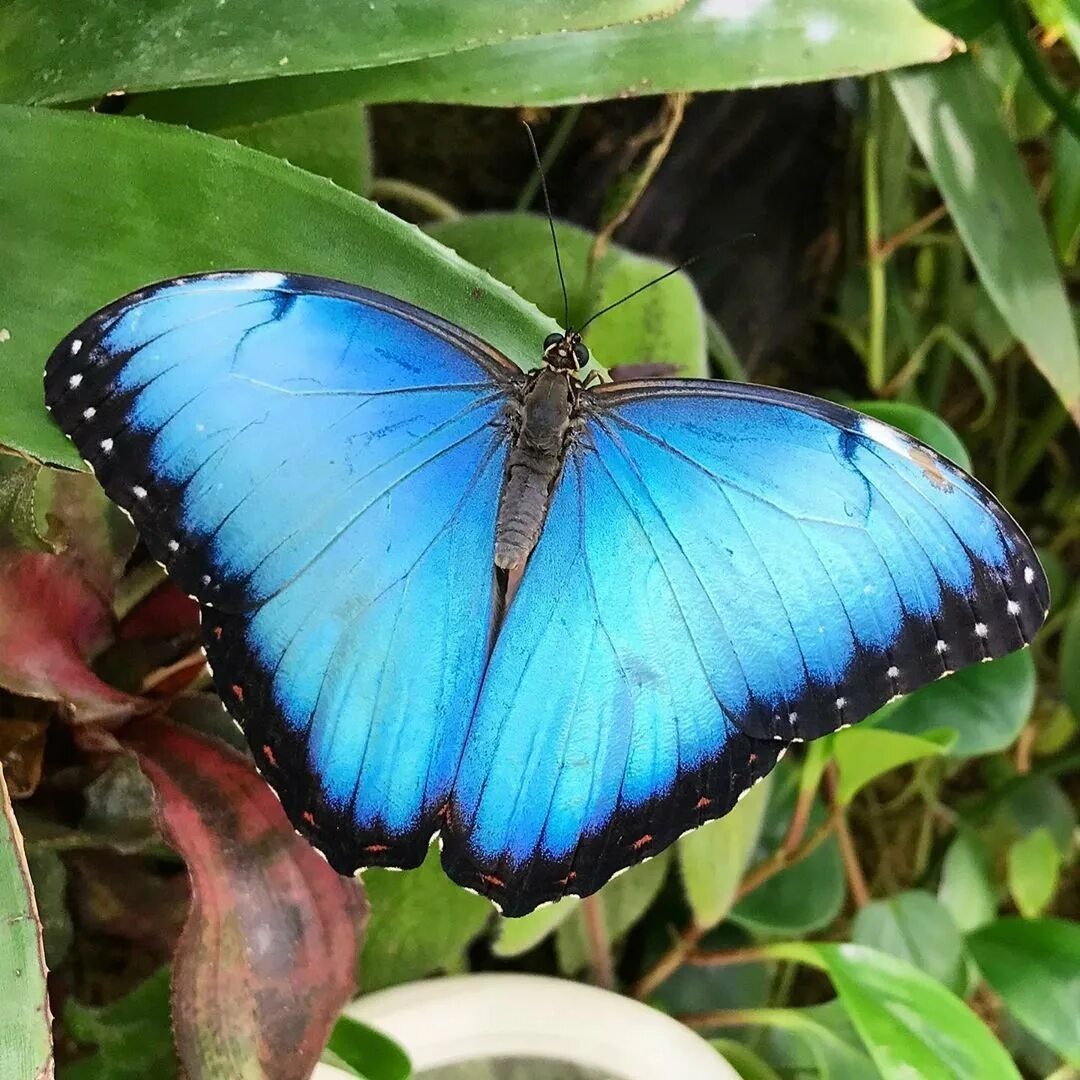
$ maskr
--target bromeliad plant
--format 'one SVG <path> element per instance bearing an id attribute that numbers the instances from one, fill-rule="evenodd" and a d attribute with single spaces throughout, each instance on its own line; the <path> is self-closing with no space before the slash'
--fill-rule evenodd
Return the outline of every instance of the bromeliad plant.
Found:
<path id="1" fill-rule="evenodd" d="M 143 1076 L 302 1076 L 323 1052 L 365 1078 L 406 1077 L 410 1066 L 395 1046 L 333 1021 L 357 986 L 365 993 L 442 971 L 512 967 L 594 979 L 673 1013 L 709 1036 L 745 1076 L 1071 1076 L 1080 1063 L 1075 841 L 1080 673 L 1077 450 L 1080 360 L 1070 293 L 1080 239 L 1080 121 L 1073 105 L 1080 18 L 1072 0 L 970 0 L 594 0 L 512 6 L 407 0 L 373 6 L 321 0 L 298 17 L 287 4 L 140 4 L 138 12 L 13 0 L 0 15 L 0 216 L 6 263 L 0 289 L 0 621 L 0 935 L 0 1075 Z M 434 860 L 408 875 L 371 870 L 360 885 L 337 878 L 292 832 L 207 687 L 193 605 L 164 580 L 42 408 L 41 365 L 61 333 L 99 305 L 151 280 L 222 266 L 282 267 L 352 280 L 410 300 L 476 332 L 510 355 L 531 356 L 562 310 L 545 221 L 521 211 L 460 215 L 441 193 L 437 165 L 427 190 L 373 172 L 369 118 L 390 101 L 528 108 L 553 159 L 591 100 L 669 94 L 595 233 L 559 226 L 573 303 L 584 311 L 629 292 L 663 267 L 609 243 L 676 139 L 687 92 L 841 78 L 860 80 L 852 120 L 856 190 L 839 220 L 840 265 L 812 343 L 833 374 L 798 371 L 799 384 L 846 399 L 926 440 L 993 486 L 1040 544 L 1055 594 L 1050 620 L 1034 649 L 936 684 L 789 760 L 726 817 L 609 884 L 592 902 L 565 901 L 512 922 L 446 881 Z M 682 273 L 590 328 L 589 349 L 607 364 L 673 364 L 682 374 L 745 377 L 744 367 Z M 377 196 L 426 219 L 422 232 L 363 197 Z M 508 152 L 526 158 L 520 134 L 507 122 Z"/>

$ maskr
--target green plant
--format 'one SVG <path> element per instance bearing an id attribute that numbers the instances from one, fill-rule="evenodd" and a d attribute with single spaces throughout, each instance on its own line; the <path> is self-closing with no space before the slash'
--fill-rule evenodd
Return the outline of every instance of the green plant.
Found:
<path id="1" fill-rule="evenodd" d="M 289 4 L 53 4 L 11 0 L 0 14 L 0 222 L 6 262 L 0 281 L 0 593 L 0 891 L 4 982 L 1 1075 L 42 1075 L 53 1055 L 42 955 L 48 960 L 56 1058 L 64 1075 L 113 1076 L 187 1075 L 297 1075 L 324 1050 L 371 1080 L 407 1074 L 402 1054 L 369 1031 L 330 1024 L 352 989 L 356 956 L 364 991 L 465 967 L 515 966 L 614 984 L 703 1030 L 747 1076 L 1071 1076 L 1080 1066 L 1080 940 L 1075 833 L 1080 713 L 1080 492 L 1077 481 L 1080 363 L 1074 302 L 1080 232 L 1080 125 L 1074 105 L 1080 20 L 1075 0 L 919 0 L 615 0 L 522 4 L 405 0 L 378 6 L 319 0 L 297 18 Z M 663 265 L 607 242 L 660 166 L 683 117 L 684 93 L 855 77 L 848 197 L 837 215 L 837 268 L 810 344 L 830 365 L 777 373 L 910 430 L 982 477 L 1039 542 L 1055 597 L 1048 624 L 1033 649 L 941 682 L 790 758 L 734 812 L 610 883 L 592 902 L 566 901 L 511 922 L 447 881 L 432 860 L 411 874 L 366 873 L 365 894 L 331 874 L 294 835 L 241 753 L 205 677 L 193 605 L 166 583 L 43 410 L 40 371 L 55 340 L 95 307 L 153 279 L 224 266 L 284 267 L 357 281 L 422 305 L 474 331 L 514 358 L 530 359 L 562 310 L 544 219 L 476 195 L 486 213 L 459 213 L 429 165 L 426 188 L 376 171 L 406 123 L 433 124 L 416 102 L 528 109 L 556 166 L 560 148 L 593 114 L 585 102 L 660 94 L 628 179 L 611 186 L 595 233 L 559 224 L 574 311 L 593 309 L 650 279 Z M 590 328 L 588 344 L 601 364 L 670 363 L 686 374 L 745 378 L 745 368 L 683 272 Z M 232 1007 L 259 994 L 248 942 L 287 905 L 306 950 L 292 977 L 302 1024 L 289 1046 L 276 1039 L 273 1013 Z M 514 124 L 494 121 L 509 154 L 528 160 Z M 373 196 L 425 221 L 421 231 L 364 197 Z M 380 137 L 386 103 L 412 103 Z"/>

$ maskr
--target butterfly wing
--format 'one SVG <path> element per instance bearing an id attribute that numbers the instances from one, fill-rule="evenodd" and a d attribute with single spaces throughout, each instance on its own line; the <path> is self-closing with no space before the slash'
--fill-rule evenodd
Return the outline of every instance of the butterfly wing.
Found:
<path id="1" fill-rule="evenodd" d="M 785 746 L 860 720 L 886 702 L 958 667 L 1007 653 L 1032 640 L 1049 603 L 1046 580 L 1028 540 L 994 499 L 960 469 L 905 434 L 849 410 L 783 391 L 718 383 L 675 381 L 621 385 L 586 395 L 586 432 L 569 454 L 546 524 L 495 645 L 456 785 L 444 860 L 450 873 L 490 894 L 511 914 L 567 893 L 589 894 L 620 869 L 661 850 L 683 832 L 727 811 L 747 785 L 770 769 Z"/>
<path id="2" fill-rule="evenodd" d="M 483 667 L 493 620 L 493 531 L 505 455 L 504 403 L 519 374 L 500 355 L 451 325 L 389 297 L 322 279 L 237 271 L 153 286 L 106 308 L 70 334 L 51 356 L 46 373 L 46 401 L 113 499 L 129 511 L 151 552 L 202 605 L 205 646 L 223 701 L 243 725 L 260 768 L 279 792 L 289 816 L 344 873 L 362 864 L 416 865 L 422 860 L 450 788 Z"/>

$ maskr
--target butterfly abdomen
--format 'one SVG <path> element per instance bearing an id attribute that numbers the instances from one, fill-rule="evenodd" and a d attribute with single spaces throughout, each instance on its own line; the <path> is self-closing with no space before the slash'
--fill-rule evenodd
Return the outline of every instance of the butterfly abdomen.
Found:
<path id="1" fill-rule="evenodd" d="M 520 422 L 507 463 L 496 525 L 495 562 L 500 569 L 513 570 L 522 567 L 538 541 L 547 514 L 553 488 L 561 471 L 572 426 L 571 419 L 576 394 L 574 384 L 566 373 L 544 368 L 525 385 L 520 403 Z"/>

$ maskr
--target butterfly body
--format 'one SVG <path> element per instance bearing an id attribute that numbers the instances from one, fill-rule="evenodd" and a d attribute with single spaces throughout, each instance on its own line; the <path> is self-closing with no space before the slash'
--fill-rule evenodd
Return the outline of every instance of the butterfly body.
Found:
<path id="1" fill-rule="evenodd" d="M 527 374 L 482 340 L 432 314 L 382 294 L 322 278 L 239 270 L 156 284 L 103 308 L 61 340 L 45 368 L 45 400 L 112 498 L 129 511 L 151 552 L 201 605 L 205 648 L 222 701 L 244 729 L 256 761 L 294 823 L 343 874 L 368 865 L 416 867 L 439 832 L 445 871 L 515 915 L 567 894 L 589 895 L 620 869 L 660 851 L 686 830 L 726 813 L 792 742 L 825 734 L 950 671 L 1022 648 L 1044 621 L 1048 585 L 1030 543 L 995 499 L 962 470 L 914 439 L 846 408 L 773 388 L 669 378 L 589 387 L 574 374 L 588 356 L 572 331 L 545 340 L 539 366 Z"/>

